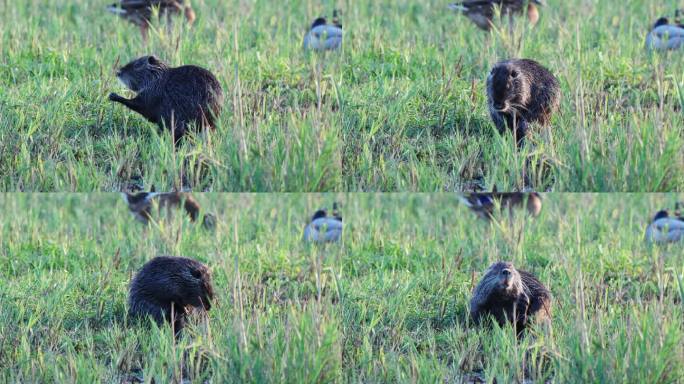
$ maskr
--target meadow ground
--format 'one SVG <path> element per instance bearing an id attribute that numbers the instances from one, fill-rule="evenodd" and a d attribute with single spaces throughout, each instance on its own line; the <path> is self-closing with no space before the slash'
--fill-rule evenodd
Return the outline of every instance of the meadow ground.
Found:
<path id="1" fill-rule="evenodd" d="M 450 194 L 336 195 L 197 195 L 205 210 L 219 214 L 216 232 L 208 232 L 179 216 L 144 230 L 129 214 L 120 196 L 112 194 L 64 195 L 0 194 L 0 209 L 3 213 L 0 232 L 0 376 L 3 382 L 129 382 L 136 379 L 159 382 L 178 380 L 182 372 L 193 382 L 316 383 L 462 382 L 477 376 L 503 383 L 521 379 L 525 370 L 534 382 L 581 383 L 675 383 L 684 381 L 684 253 L 681 246 L 651 247 L 643 243 L 643 230 L 655 210 L 672 206 L 679 196 L 632 194 L 546 194 L 540 218 L 531 221 L 519 216 L 511 224 L 495 225 L 477 219 Z M 133 272 L 151 257 L 160 254 L 186 255 L 199 259 L 212 267 L 218 299 L 206 323 L 193 326 L 175 345 L 169 327 L 151 329 L 126 323 L 126 289 Z M 479 329 L 467 321 L 467 304 L 472 287 L 488 264 L 505 258 L 536 274 L 554 293 L 552 330 L 537 330 L 518 343 L 511 329 Z M 343 243 L 318 249 L 301 243 L 301 231 L 310 211 L 340 200 L 346 224 Z"/>
<path id="2" fill-rule="evenodd" d="M 195 24 L 188 29 L 179 18 L 171 30 L 163 27 L 152 33 L 148 45 L 144 45 L 137 27 L 106 12 L 107 1 L 70 0 L 44 1 L 3 1 L 0 7 L 0 131 L 0 190 L 9 191 L 117 191 L 135 184 L 166 190 L 185 184 L 198 191 L 336 191 L 342 183 L 339 104 L 340 72 L 339 55 L 318 56 L 303 54 L 302 37 L 315 16 L 333 12 L 318 2 L 303 0 L 288 1 L 287 6 L 276 6 L 269 0 L 244 1 L 203 0 L 191 1 L 198 15 Z M 152 52 L 175 67 L 184 64 L 200 65 L 214 72 L 224 88 L 226 99 L 223 113 L 214 132 L 174 151 L 169 133 L 159 135 L 157 127 L 138 115 L 106 99 L 111 91 L 131 97 L 115 79 L 114 66 Z"/>
<path id="3" fill-rule="evenodd" d="M 656 19 L 664 14 L 672 17 L 680 1 L 627 0 L 623 1 L 547 0 L 538 25 L 531 30 L 525 22 L 516 23 L 514 37 L 498 32 L 488 34 L 476 28 L 468 19 L 447 9 L 448 0 L 346 1 L 343 91 L 343 144 L 344 190 L 385 191 L 443 191 L 483 189 L 518 190 L 526 186 L 539 190 L 586 192 L 597 191 L 681 191 L 684 187 L 684 56 L 681 51 L 662 55 L 648 55 L 644 48 L 645 36 Z M 526 147 L 518 153 L 509 134 L 502 138 L 491 123 L 486 103 L 485 80 L 494 62 L 515 56 L 538 60 L 559 78 L 563 94 L 560 111 L 547 129 L 537 129 Z"/>

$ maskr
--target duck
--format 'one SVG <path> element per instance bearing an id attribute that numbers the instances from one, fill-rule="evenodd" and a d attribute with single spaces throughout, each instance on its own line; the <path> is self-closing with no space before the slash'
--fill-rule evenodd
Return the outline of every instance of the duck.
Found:
<path id="1" fill-rule="evenodd" d="M 525 208 L 531 217 L 538 217 L 542 208 L 542 202 L 541 195 L 536 192 L 520 192 L 500 193 L 495 191 L 488 193 L 472 193 L 460 195 L 458 199 L 480 218 L 488 220 L 492 219 L 494 215 L 494 211 L 497 206 L 501 208 L 508 208 L 510 213 L 512 214 L 513 209 Z"/>
<path id="2" fill-rule="evenodd" d="M 112 4 L 107 7 L 108 11 L 118 15 L 123 18 L 128 20 L 140 28 L 143 39 L 146 41 L 151 20 L 154 14 L 153 9 L 157 8 L 160 16 L 166 16 L 168 20 L 173 15 L 183 13 L 188 23 L 192 24 L 196 17 L 195 13 L 189 1 L 190 0 L 120 0 L 116 3 Z"/>
<path id="3" fill-rule="evenodd" d="M 342 25 L 338 18 L 338 11 L 333 11 L 333 18 L 332 23 L 329 23 L 325 17 L 319 17 L 314 20 L 304 37 L 303 45 L 304 49 L 308 51 L 312 50 L 321 52 L 335 50 L 339 49 L 342 43 L 343 35 Z"/>
<path id="4" fill-rule="evenodd" d="M 305 242 L 321 244 L 339 242 L 341 238 L 343 227 L 342 217 L 337 208 L 337 202 L 333 206 L 333 213 L 330 217 L 325 209 L 320 209 L 315 212 L 311 218 L 309 223 L 305 226 L 303 238 Z"/>
<path id="5" fill-rule="evenodd" d="M 646 229 L 645 238 L 647 243 L 663 244 L 670 243 L 675 243 L 684 240 L 684 217 L 678 216 L 677 215 L 671 216 L 667 210 L 660 210 L 655 215 L 653 219 Z"/>
<path id="6" fill-rule="evenodd" d="M 459 2 L 453 3 L 448 6 L 451 9 L 460 12 L 470 19 L 473 23 L 481 29 L 487 31 L 491 30 L 495 14 L 495 7 L 501 7 L 501 16 L 508 15 L 511 19 L 514 14 L 522 14 L 526 2 L 527 4 L 527 16 L 529 21 L 532 26 L 536 25 L 540 17 L 537 5 L 544 6 L 545 4 L 543 0 L 466 0 Z"/>
<path id="7" fill-rule="evenodd" d="M 155 192 L 153 188 L 150 192 L 139 192 L 135 193 L 123 192 L 122 196 L 127 204 L 129 210 L 136 220 L 146 225 L 152 220 L 152 206 L 157 205 L 159 211 L 165 209 L 170 213 L 172 209 L 183 209 L 193 223 L 198 220 L 200 213 L 200 205 L 189 193 L 179 192 Z M 211 229 L 215 228 L 216 222 L 216 217 L 210 213 L 205 213 L 202 218 L 202 224 L 207 229 Z"/>
<path id="8" fill-rule="evenodd" d="M 645 45 L 648 50 L 664 51 L 681 49 L 684 45 L 684 26 L 677 21 L 674 23 L 670 23 L 669 19 L 665 17 L 660 17 L 654 24 L 647 36 Z"/>

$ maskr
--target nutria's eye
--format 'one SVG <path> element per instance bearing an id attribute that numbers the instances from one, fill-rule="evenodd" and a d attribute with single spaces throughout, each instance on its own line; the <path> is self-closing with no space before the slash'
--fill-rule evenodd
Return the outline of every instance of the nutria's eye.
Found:
<path id="1" fill-rule="evenodd" d="M 200 279 L 202 275 L 200 271 L 196 270 L 192 270 L 191 272 L 192 276 L 198 279 Z"/>
<path id="2" fill-rule="evenodd" d="M 517 78 L 519 75 L 519 73 L 515 70 L 514 69 L 511 73 L 511 77 L 513 78 Z"/>

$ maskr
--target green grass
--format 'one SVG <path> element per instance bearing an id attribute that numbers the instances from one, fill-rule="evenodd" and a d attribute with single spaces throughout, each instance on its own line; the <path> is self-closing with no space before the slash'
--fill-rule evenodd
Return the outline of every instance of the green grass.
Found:
<path id="1" fill-rule="evenodd" d="M 287 7 L 274 6 L 270 0 L 242 1 L 197 0 L 192 2 L 199 18 L 191 29 L 178 20 L 170 30 L 162 26 L 152 33 L 148 46 L 143 45 L 138 28 L 105 11 L 106 1 L 68 0 L 49 1 L 28 0 L 5 2 L 0 10 L 0 136 L 0 189 L 7 191 L 117 191 L 128 187 L 132 180 L 163 190 L 179 187 L 185 178 L 196 191 L 332 191 L 340 189 L 342 181 L 339 104 L 341 81 L 340 55 L 317 56 L 304 54 L 301 45 L 304 32 L 314 17 L 332 10 L 308 0 L 289 1 Z M 224 88 L 226 99 L 224 110 L 215 130 L 207 137 L 200 136 L 175 152 L 169 132 L 159 135 L 157 127 L 140 116 L 106 99 L 111 91 L 128 94 L 114 77 L 114 65 L 152 52 L 173 65 L 197 64 L 214 72 Z"/>
<path id="2" fill-rule="evenodd" d="M 197 195 L 205 210 L 219 214 L 216 232 L 207 232 L 178 215 L 145 231 L 129 214 L 121 198 L 110 194 L 0 194 L 3 217 L 0 228 L 0 376 L 3 382 L 125 382 L 136 377 L 157 382 L 179 381 L 182 372 L 194 382 L 323 383 L 461 382 L 478 374 L 490 382 L 513 382 L 527 371 L 534 382 L 579 383 L 676 383 L 684 381 L 684 287 L 683 246 L 651 247 L 643 243 L 643 230 L 654 210 L 672 206 L 679 196 L 634 194 L 545 194 L 543 213 L 536 221 L 518 217 L 511 224 L 491 225 L 474 217 L 451 194 L 335 195 Z M 200 260 L 212 267 L 218 300 L 206 324 L 195 325 L 175 344 L 169 328 L 148 328 L 126 322 L 126 290 L 132 274 L 147 260 L 158 254 L 186 255 Z M 538 330 L 517 343 L 511 329 L 479 329 L 467 321 L 467 305 L 472 286 L 489 263 L 504 258 L 536 274 L 554 294 L 552 330 Z M 318 249 L 301 244 L 301 229 L 312 209 L 340 200 L 346 223 L 343 243 Z"/>
<path id="3" fill-rule="evenodd" d="M 345 191 L 455 191 L 497 187 L 500 191 L 528 188 L 566 192 L 663 192 L 684 190 L 684 63 L 682 51 L 663 55 L 649 55 L 644 49 L 644 39 L 652 23 L 661 15 L 673 16 L 679 1 L 656 2 L 644 0 L 607 1 L 551 0 L 541 10 L 541 21 L 534 29 L 521 22 L 515 25 L 515 38 L 506 33 L 483 33 L 464 17 L 447 9 L 448 1 L 385 0 L 348 2 L 343 85 L 343 160 Z M 554 116 L 549 129 L 537 128 L 525 148 L 518 152 L 510 135 L 499 136 L 488 115 L 485 85 L 487 75 L 494 62 L 515 56 L 538 60 L 559 78 L 563 94 L 560 112 Z"/>

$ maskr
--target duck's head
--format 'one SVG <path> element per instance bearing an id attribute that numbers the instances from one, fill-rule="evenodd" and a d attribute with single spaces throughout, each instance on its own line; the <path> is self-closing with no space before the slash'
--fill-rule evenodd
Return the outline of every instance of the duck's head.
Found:
<path id="1" fill-rule="evenodd" d="M 327 21 L 325 17 L 320 17 L 316 19 L 312 22 L 311 29 L 322 25 L 326 25 L 327 23 Z"/>
<path id="2" fill-rule="evenodd" d="M 322 209 L 318 209 L 314 214 L 311 219 L 312 221 L 320 218 L 324 218 L 327 217 L 327 213 L 326 210 Z"/>
<path id="3" fill-rule="evenodd" d="M 669 19 L 665 17 L 661 17 L 654 23 L 653 28 L 657 28 L 657 27 L 665 25 L 669 25 Z"/>
<path id="4" fill-rule="evenodd" d="M 664 210 L 662 210 L 657 212 L 653 219 L 653 221 L 660 220 L 658 219 L 668 218 L 669 216 L 669 215 L 668 211 Z"/>

